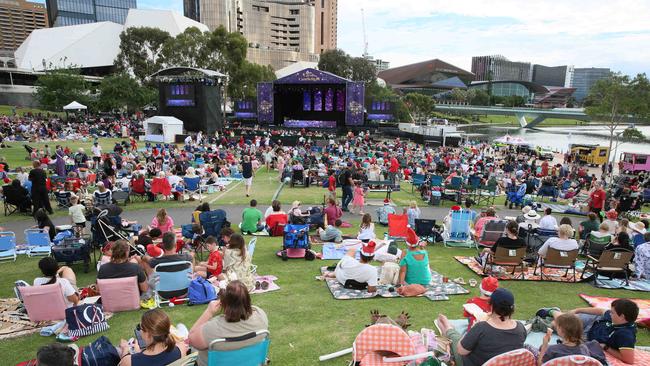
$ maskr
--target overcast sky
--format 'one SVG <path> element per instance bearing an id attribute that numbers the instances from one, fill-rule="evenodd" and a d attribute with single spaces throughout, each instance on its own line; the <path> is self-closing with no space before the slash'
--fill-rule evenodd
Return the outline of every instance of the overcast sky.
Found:
<path id="1" fill-rule="evenodd" d="M 392 67 L 435 58 L 441 59 L 469 71 L 471 67 L 471 56 L 501 54 L 514 61 L 523 61 L 551 66 L 571 64 L 577 67 L 606 67 L 632 75 L 642 72 L 650 73 L 650 0 L 430 0 L 338 0 L 338 46 L 353 56 L 360 56 L 363 51 L 363 37 L 361 17 L 361 7 L 365 12 L 369 52 L 372 56 L 391 62 Z M 182 12 L 182 0 L 138 0 L 139 8 L 165 8 Z"/>

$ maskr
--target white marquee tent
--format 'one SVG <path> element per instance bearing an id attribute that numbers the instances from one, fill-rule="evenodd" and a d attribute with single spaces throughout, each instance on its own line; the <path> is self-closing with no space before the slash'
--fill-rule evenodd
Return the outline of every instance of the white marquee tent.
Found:
<path id="1" fill-rule="evenodd" d="M 164 143 L 174 143 L 176 135 L 183 134 L 183 127 L 184 125 L 182 121 L 174 117 L 168 116 L 155 116 L 145 120 L 143 123 L 145 132 L 145 141 Z"/>
<path id="2" fill-rule="evenodd" d="M 88 107 L 76 101 L 74 101 L 63 107 L 63 109 L 67 111 L 70 110 L 86 110 L 87 108 Z"/>

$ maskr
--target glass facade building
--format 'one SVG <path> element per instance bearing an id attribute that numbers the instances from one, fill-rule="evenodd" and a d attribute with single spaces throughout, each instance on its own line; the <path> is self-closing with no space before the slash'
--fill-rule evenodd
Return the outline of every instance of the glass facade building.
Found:
<path id="1" fill-rule="evenodd" d="M 472 57 L 472 72 L 475 76 L 475 81 L 485 81 L 489 80 L 498 81 L 506 80 L 523 81 L 532 81 L 532 68 L 530 63 L 524 62 L 516 62 L 510 61 L 502 55 L 494 55 L 492 56 L 480 56 Z"/>
<path id="2" fill-rule="evenodd" d="M 91 23 L 96 22 L 109 21 L 120 24 L 124 24 L 129 8 L 137 8 L 137 0 L 46 0 L 49 22 L 51 27 L 64 26 Z"/>
<path id="3" fill-rule="evenodd" d="M 587 97 L 592 86 L 599 80 L 610 77 L 612 73 L 609 68 L 575 68 L 574 71 L 571 86 L 576 89 L 574 96 L 577 101 L 582 101 Z"/>

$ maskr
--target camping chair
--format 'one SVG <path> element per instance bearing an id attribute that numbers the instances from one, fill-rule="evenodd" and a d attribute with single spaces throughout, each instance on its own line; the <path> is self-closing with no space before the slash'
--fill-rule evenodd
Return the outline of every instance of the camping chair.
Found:
<path id="1" fill-rule="evenodd" d="M 97 286 L 101 294 L 102 303 L 104 311 L 115 312 L 137 310 L 140 308 L 140 295 L 137 280 L 137 276 L 109 279 L 97 279 Z"/>
<path id="2" fill-rule="evenodd" d="M 481 187 L 482 179 L 480 176 L 476 175 L 471 175 L 468 179 L 468 183 L 465 188 L 466 190 L 466 194 L 471 197 L 475 197 L 478 192 L 480 192 Z"/>
<path id="3" fill-rule="evenodd" d="M 405 214 L 400 215 L 396 214 L 388 214 L 388 231 L 389 239 L 397 240 L 398 239 L 403 239 L 407 237 L 408 216 Z"/>
<path id="4" fill-rule="evenodd" d="M 192 278 L 192 264 L 188 261 L 178 261 L 176 262 L 162 263 L 157 265 L 154 269 L 154 275 L 156 278 L 156 284 L 154 292 L 154 296 L 157 307 L 161 307 L 161 304 L 170 303 L 169 298 L 182 296 L 186 295 Z"/>
<path id="5" fill-rule="evenodd" d="M 412 178 L 412 182 L 411 187 L 412 185 L 412 192 L 411 190 L 412 194 L 416 188 L 418 189 L 423 185 L 425 184 L 426 180 L 426 175 L 422 174 L 413 174 Z"/>
<path id="6" fill-rule="evenodd" d="M 117 190 L 112 192 L 112 198 L 118 205 L 122 202 L 125 206 L 126 205 L 128 201 L 130 196 L 129 191 L 119 190 Z"/>
<path id="7" fill-rule="evenodd" d="M 195 177 L 191 178 L 187 177 L 183 177 L 184 187 L 184 189 L 183 193 L 187 192 L 188 193 L 190 198 L 195 194 L 199 194 L 199 201 L 202 202 L 201 182 L 201 178 L 199 177 Z"/>
<path id="8" fill-rule="evenodd" d="M 434 234 L 434 230 L 436 226 L 436 220 L 428 219 L 415 219 L 415 228 L 414 230 L 419 237 L 425 239 L 431 239 L 433 242 L 435 238 Z"/>
<path id="9" fill-rule="evenodd" d="M 296 184 L 305 186 L 306 188 L 307 186 L 305 183 L 304 174 L 304 170 L 292 170 L 292 174 L 291 178 L 290 187 L 293 188 Z"/>
<path id="10" fill-rule="evenodd" d="M 459 247 L 478 248 L 472 238 L 470 230 L 472 222 L 472 213 L 468 210 L 462 210 L 458 211 L 452 211 L 450 215 L 450 220 L 443 233 L 443 241 L 445 247 Z"/>
<path id="11" fill-rule="evenodd" d="M 256 245 L 257 237 L 253 237 L 250 241 L 247 247 L 247 251 L 246 253 L 249 258 L 250 258 L 251 264 L 251 272 L 252 272 L 254 276 L 257 272 L 257 266 L 253 264 L 252 263 L 253 256 L 255 249 Z"/>
<path id="12" fill-rule="evenodd" d="M 144 202 L 148 201 L 148 194 L 146 188 L 146 182 L 144 178 L 135 178 L 131 180 L 129 195 L 129 197 L 133 197 L 138 198 Z"/>
<path id="13" fill-rule="evenodd" d="M 533 253 L 537 253 L 539 249 L 549 238 L 554 237 L 558 237 L 558 233 L 557 230 L 549 230 L 538 228 L 533 232 L 528 231 L 527 244 L 528 252 L 532 254 Z"/>
<path id="14" fill-rule="evenodd" d="M 535 357 L 529 350 L 523 349 L 518 349 L 498 355 L 492 358 L 483 364 L 483 366 L 533 366 L 537 365 Z"/>
<path id="15" fill-rule="evenodd" d="M 261 366 L 267 364 L 267 358 L 270 342 L 270 332 L 267 330 L 262 330 L 253 332 L 237 337 L 225 338 L 219 338 L 210 342 L 208 350 L 208 366 L 229 366 L 233 365 L 244 366 Z M 238 343 L 244 345 L 239 348 L 235 348 Z"/>
<path id="16" fill-rule="evenodd" d="M 569 356 L 559 357 L 548 361 L 542 364 L 542 366 L 602 366 L 602 363 L 595 359 L 591 357 L 582 355 L 571 355 Z"/>
<path id="17" fill-rule="evenodd" d="M 108 205 L 112 203 L 112 191 L 108 190 L 102 193 L 101 193 L 97 191 L 93 194 L 93 203 L 95 207 Z"/>
<path id="18" fill-rule="evenodd" d="M 60 282 L 48 285 L 32 286 L 23 286 L 18 288 L 21 295 L 23 303 L 31 322 L 50 321 L 57 321 L 66 319 L 65 313 L 66 305 Z"/>
<path id="19" fill-rule="evenodd" d="M 590 233 L 585 242 L 581 250 L 581 254 L 585 256 L 592 257 L 598 259 L 603 251 L 604 251 L 605 247 L 611 243 L 611 235 L 602 236 L 602 237 L 595 236 Z"/>
<path id="20" fill-rule="evenodd" d="M 576 282 L 576 273 L 575 264 L 578 253 L 578 249 L 568 251 L 560 250 L 553 248 L 548 248 L 546 258 L 537 261 L 534 270 L 533 275 L 536 275 L 537 268 L 540 267 L 540 279 L 544 281 L 544 268 L 566 269 L 565 275 L 562 277 L 567 277 L 569 270 L 573 270 L 573 282 Z"/>
<path id="21" fill-rule="evenodd" d="M 28 229 L 24 231 L 27 248 L 27 255 L 30 257 L 38 255 L 50 256 L 51 252 L 51 245 L 50 236 L 48 232 L 44 229 Z"/>
<path id="22" fill-rule="evenodd" d="M 477 244 L 484 247 L 492 247 L 498 239 L 503 236 L 506 228 L 507 222 L 506 220 L 492 220 L 485 223 L 483 230 Z"/>
<path id="23" fill-rule="evenodd" d="M 72 192 L 66 191 L 55 191 L 54 194 L 55 200 L 56 198 L 58 208 L 67 208 L 71 207 L 71 204 L 70 199 L 72 195 Z"/>
<path id="24" fill-rule="evenodd" d="M 495 199 L 497 195 L 497 187 L 498 187 L 496 179 L 492 178 L 487 182 L 487 185 L 480 189 L 476 193 L 474 200 L 478 206 L 485 205 L 489 206 L 494 205 Z"/>
<path id="25" fill-rule="evenodd" d="M 453 176 L 449 184 L 445 185 L 443 192 L 443 197 L 454 201 L 455 202 L 460 203 L 460 199 L 462 191 L 464 178 L 461 176 Z"/>
<path id="26" fill-rule="evenodd" d="M 598 288 L 598 276 L 601 272 L 605 272 L 608 277 L 612 280 L 612 274 L 617 273 L 623 274 L 625 278 L 625 284 L 629 286 L 628 272 L 629 274 L 629 265 L 632 260 L 634 253 L 630 251 L 612 250 L 604 250 L 599 258 L 588 256 L 581 278 L 582 280 L 584 277 L 584 273 L 588 270 L 593 272 L 594 284 Z"/>
<path id="27" fill-rule="evenodd" d="M 10 232 L 0 232 L 0 261 L 5 260 L 11 260 L 16 261 L 17 257 L 16 248 L 16 237 L 14 232 Z"/>
<path id="28" fill-rule="evenodd" d="M 199 213 L 199 221 L 204 231 L 203 237 L 206 238 L 209 236 L 213 236 L 217 238 L 222 238 L 220 233 L 222 228 L 227 221 L 226 211 L 219 209 L 216 210 L 206 212 Z"/>
<path id="29" fill-rule="evenodd" d="M 502 247 L 497 247 L 495 253 L 490 252 L 484 262 L 483 273 L 487 275 L 493 273 L 493 268 L 495 265 L 503 267 L 512 267 L 512 272 L 510 273 L 514 276 L 517 267 L 521 267 L 521 279 L 525 279 L 525 274 L 524 259 L 526 255 L 526 248 L 524 247 L 514 249 L 510 249 Z"/>
<path id="30" fill-rule="evenodd" d="M 22 207 L 25 213 L 31 214 L 31 206 L 27 207 L 24 201 L 24 195 L 19 195 L 11 185 L 6 185 L 2 187 L 2 198 L 4 205 L 4 211 L 5 217 L 21 210 L 19 209 Z"/>

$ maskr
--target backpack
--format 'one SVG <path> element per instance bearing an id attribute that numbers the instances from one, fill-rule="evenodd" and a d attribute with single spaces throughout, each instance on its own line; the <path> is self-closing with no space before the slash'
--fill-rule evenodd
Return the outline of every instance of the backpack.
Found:
<path id="1" fill-rule="evenodd" d="M 109 339 L 104 336 L 101 336 L 90 344 L 82 349 L 81 360 L 82 366 L 114 366 L 120 362 L 120 357 L 116 348 L 111 343 Z"/>
<path id="2" fill-rule="evenodd" d="M 189 286 L 188 297 L 189 301 L 189 305 L 202 304 L 206 304 L 212 301 L 217 299 L 216 290 L 212 284 L 201 277 L 197 277 L 196 279 L 192 280 Z"/>

